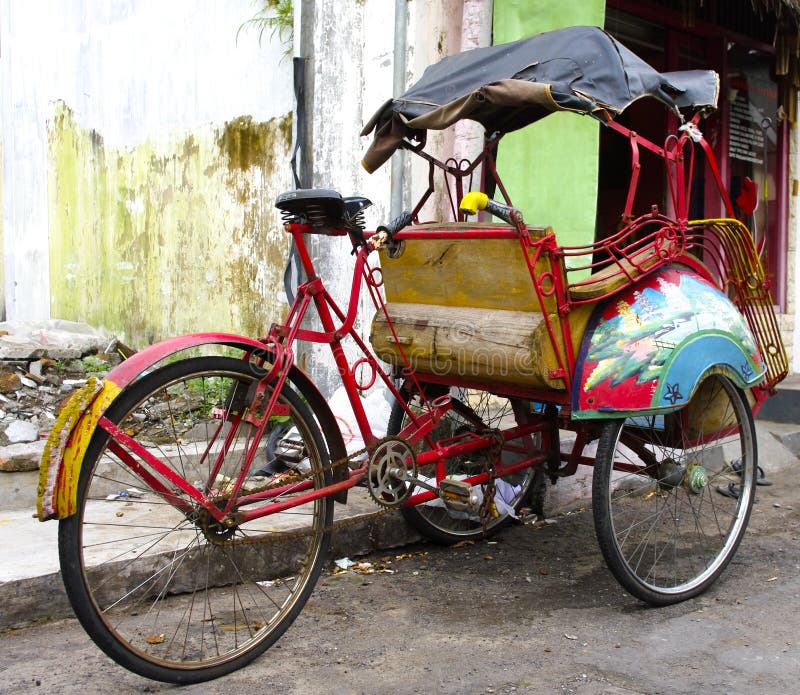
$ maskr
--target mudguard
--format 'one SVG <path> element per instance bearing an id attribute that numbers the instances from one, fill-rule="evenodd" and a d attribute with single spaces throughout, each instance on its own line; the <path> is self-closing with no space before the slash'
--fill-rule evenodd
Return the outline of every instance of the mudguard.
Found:
<path id="1" fill-rule="evenodd" d="M 682 267 L 666 267 L 639 281 L 597 307 L 583 337 L 577 362 L 571 397 L 573 419 L 617 418 L 644 412 L 667 412 L 678 409 L 688 403 L 701 379 L 708 373 L 723 373 L 742 389 L 758 385 L 763 379 L 766 370 L 752 334 L 739 310 L 717 287 L 699 275 Z"/>
<path id="2" fill-rule="evenodd" d="M 76 392 L 63 408 L 47 440 L 40 469 L 37 503 L 37 516 L 41 521 L 65 518 L 75 513 L 78 481 L 84 455 L 100 418 L 117 396 L 129 385 L 145 374 L 155 365 L 168 356 L 186 349 L 211 345 L 219 345 L 264 354 L 268 352 L 268 347 L 263 343 L 248 337 L 222 333 L 197 333 L 173 338 L 152 345 L 138 352 L 112 370 L 103 380 L 91 378 L 85 387 Z M 337 460 L 347 455 L 341 432 L 326 400 L 306 374 L 296 367 L 292 367 L 288 379 L 308 403 L 317 418 L 332 460 Z M 333 470 L 336 482 L 348 475 L 345 466 L 337 466 Z M 334 497 L 337 501 L 346 502 L 346 490 Z"/>

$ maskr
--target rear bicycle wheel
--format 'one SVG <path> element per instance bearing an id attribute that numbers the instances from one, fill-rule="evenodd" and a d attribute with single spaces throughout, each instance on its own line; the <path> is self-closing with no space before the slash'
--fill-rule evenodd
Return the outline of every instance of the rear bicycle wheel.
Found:
<path id="1" fill-rule="evenodd" d="M 725 376 L 713 375 L 704 380 L 685 409 L 665 415 L 650 415 L 606 422 L 603 427 L 595 462 L 592 497 L 596 534 L 606 562 L 618 581 L 634 596 L 654 606 L 676 603 L 700 594 L 715 581 L 732 558 L 745 532 L 754 498 L 757 457 L 754 425 L 750 408 L 742 392 Z"/>
<path id="2" fill-rule="evenodd" d="M 176 683 L 190 683 L 213 679 L 244 666 L 274 643 L 295 619 L 312 590 L 327 556 L 334 501 L 328 497 L 229 528 L 219 523 L 173 483 L 175 498 L 192 506 L 186 514 L 158 495 L 117 455 L 107 433 L 98 429 L 92 437 L 80 472 L 77 513 L 59 523 L 59 550 L 65 587 L 78 619 L 97 645 L 119 664 L 147 678 Z M 263 462 L 267 436 L 262 443 L 253 441 L 254 428 L 235 414 L 246 411 L 251 388 L 265 372 L 239 359 L 203 356 L 174 363 L 149 374 L 124 391 L 110 406 L 105 416 L 162 461 L 174 475 L 208 494 L 211 489 L 222 493 L 238 473 L 247 448 L 258 446 L 256 461 Z M 282 390 L 278 402 L 296 430 L 291 439 L 315 488 L 322 487 L 332 479 L 323 438 L 307 405 L 287 384 Z M 254 478 L 246 482 L 247 491 L 270 485 L 266 478 Z M 284 501 L 296 494 L 290 487 L 276 501 Z M 211 469 L 222 462 L 217 474 Z"/>
<path id="3" fill-rule="evenodd" d="M 505 512 L 488 520 L 485 527 L 475 513 L 449 510 L 440 499 L 412 507 L 402 507 L 401 511 L 407 522 L 428 539 L 443 545 L 451 545 L 460 541 L 484 538 L 493 535 L 509 523 L 512 517 Z M 483 391 L 457 388 L 452 390 L 452 408 L 441 420 L 429 437 L 435 441 L 441 441 L 469 432 L 482 432 L 488 429 L 516 426 L 511 400 Z M 495 491 L 516 511 L 524 504 L 532 487 L 539 488 L 543 494 L 545 481 L 543 472 L 538 467 L 525 469 L 501 479 L 497 484 L 504 486 L 502 491 Z M 451 458 L 446 461 L 446 475 L 461 479 L 486 471 L 491 453 L 488 449 L 465 456 Z M 386 434 L 397 434 L 408 422 L 408 416 L 400 403 L 394 402 Z M 501 451 L 501 457 L 504 462 L 519 460 L 525 456 L 522 438 L 507 442 Z M 435 463 L 418 468 L 418 476 L 435 480 Z M 420 398 L 416 396 L 408 403 L 411 408 L 421 409 Z M 424 441 L 417 445 L 416 454 L 428 449 Z"/>

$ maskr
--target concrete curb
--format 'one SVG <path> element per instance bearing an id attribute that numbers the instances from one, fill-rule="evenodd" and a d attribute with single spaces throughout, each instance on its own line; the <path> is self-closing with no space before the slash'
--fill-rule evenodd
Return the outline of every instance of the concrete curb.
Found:
<path id="1" fill-rule="evenodd" d="M 0 583 L 0 604 L 3 608 L 0 614 L 0 630 L 19 628 L 33 623 L 68 618 L 74 615 L 66 595 L 60 571 Z M 419 534 L 406 524 L 399 512 L 378 516 L 366 515 L 335 531 L 332 537 L 331 559 L 347 556 L 357 556 L 410 544 L 421 540 Z M 55 542 L 50 531 L 46 540 L 49 545 Z M 55 522 L 46 522 L 55 529 Z"/>

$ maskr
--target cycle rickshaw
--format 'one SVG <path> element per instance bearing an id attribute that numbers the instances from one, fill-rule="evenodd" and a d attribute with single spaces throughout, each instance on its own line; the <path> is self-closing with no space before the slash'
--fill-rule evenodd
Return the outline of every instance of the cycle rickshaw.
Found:
<path id="1" fill-rule="evenodd" d="M 76 614 L 96 643 L 117 662 L 147 678 L 197 683 L 243 666 L 274 643 L 299 614 L 324 565 L 335 523 L 334 507 L 367 493 L 381 514 L 398 508 L 424 535 L 445 543 L 492 534 L 541 493 L 541 482 L 571 475 L 582 465 L 593 467 L 592 506 L 600 548 L 612 573 L 635 597 L 657 606 L 688 599 L 705 590 L 727 566 L 745 531 L 754 497 L 758 461 L 753 416 L 788 370 L 766 277 L 750 232 L 735 212 L 699 124 L 716 103 L 719 81 L 710 70 L 659 74 L 599 28 L 574 27 L 443 59 L 401 97 L 385 103 L 363 130 L 374 137 L 364 163 L 373 170 L 401 148 L 427 160 L 430 184 L 415 209 L 370 233 L 362 215 L 370 201 L 321 189 L 289 191 L 277 199 L 306 274 L 285 320 L 260 338 L 214 333 L 186 335 L 150 346 L 120 364 L 102 381 L 91 379 L 64 408 L 47 444 L 40 488 L 39 517 L 60 519 L 59 546 L 64 582 Z M 619 228 L 595 243 L 577 247 L 559 245 L 558 230 L 528 225 L 510 200 L 494 161 L 501 137 L 560 110 L 595 118 L 629 142 L 632 176 Z M 318 388 L 294 360 L 297 341 L 325 342 L 331 349 L 365 446 L 348 452 L 334 414 Z M 304 240 L 310 233 L 346 237 L 353 248 L 354 267 L 349 306 L 339 308 L 317 273 Z M 427 130 L 448 128 L 464 118 L 486 127 L 485 146 L 472 162 L 441 161 L 425 150 Z M 661 143 L 649 142 L 614 119 L 638 99 L 657 99 L 674 115 L 675 130 Z M 669 185 L 666 205 L 633 215 L 643 148 L 660 159 Z M 689 219 L 692 182 L 705 159 L 727 212 L 724 218 Z M 362 396 L 377 383 L 394 396 L 387 432 L 374 432 Z M 454 203 L 450 222 L 421 220 L 424 203 L 442 185 Z M 362 290 L 376 306 L 368 345 L 354 328 Z M 320 320 L 316 327 L 304 320 L 313 305 Z M 252 475 L 278 460 L 268 475 Z M 224 354 L 196 354 L 220 346 Z"/>

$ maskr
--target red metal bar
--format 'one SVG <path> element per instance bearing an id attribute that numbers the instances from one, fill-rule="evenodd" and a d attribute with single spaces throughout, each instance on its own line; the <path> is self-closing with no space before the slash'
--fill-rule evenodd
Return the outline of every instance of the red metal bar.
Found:
<path id="1" fill-rule="evenodd" d="M 724 203 L 726 214 L 729 218 L 735 218 L 736 216 L 725 185 L 711 147 L 707 140 L 702 135 L 698 142 L 701 146 L 706 156 L 706 159 L 720 195 Z"/>
<path id="2" fill-rule="evenodd" d="M 157 479 L 150 474 L 122 449 L 118 445 L 123 445 L 146 463 L 159 474 L 207 509 L 218 521 L 224 517 L 224 513 L 209 502 L 208 498 L 187 481 L 172 470 L 116 425 L 103 415 L 98 422 L 98 426 L 105 430 L 116 442 L 114 453 L 118 454 L 138 475 L 144 473 L 147 477 L 146 482 L 160 496 L 165 499 L 185 513 L 192 508 L 188 505 L 180 505 L 176 504 L 174 493 Z"/>
<path id="3" fill-rule="evenodd" d="M 308 225 L 303 225 L 292 223 L 288 223 L 284 226 L 291 234 L 295 243 L 302 265 L 308 279 L 311 280 L 316 278 L 316 271 L 307 248 L 303 234 L 310 229 Z"/>
<path id="4" fill-rule="evenodd" d="M 236 511 L 233 515 L 236 522 L 240 524 L 300 506 L 354 487 L 358 481 L 354 478 L 349 479 L 321 487 L 309 492 L 287 500 L 277 501 L 256 509 Z M 238 498 L 236 503 L 241 503 L 245 498 Z M 314 482 L 305 481 L 309 488 Z M 249 499 L 260 499 L 254 495 Z"/>
<path id="5" fill-rule="evenodd" d="M 216 458 L 214 465 L 211 469 L 206 484 L 208 489 L 211 489 L 216 478 L 219 473 L 232 445 L 234 437 L 242 420 L 240 415 L 229 421 L 232 423 L 226 436 L 222 447 Z M 200 459 L 200 463 L 206 460 L 226 420 L 221 420 L 219 425 L 210 440 Z"/>
<path id="6" fill-rule="evenodd" d="M 638 137 L 636 133 L 632 132 L 629 139 L 631 150 L 631 179 L 622 218 L 627 219 L 632 218 L 632 211 L 636 193 L 641 166 L 638 144 Z"/>
<path id="7" fill-rule="evenodd" d="M 459 377 L 450 375 L 444 376 L 429 374 L 419 375 L 422 383 L 438 384 L 442 385 L 483 390 L 505 397 L 516 397 L 534 401 L 549 402 L 562 406 L 569 406 L 571 402 L 569 392 L 515 386 L 512 384 L 496 382 L 487 382 Z"/>
<path id="8" fill-rule="evenodd" d="M 663 148 L 657 145 L 643 136 L 636 134 L 637 139 L 644 147 L 663 159 L 667 159 L 668 157 Z M 604 125 L 621 134 L 629 139 L 634 132 L 612 119 L 603 122 Z"/>
<path id="9" fill-rule="evenodd" d="M 504 477 L 513 473 L 542 464 L 547 460 L 547 456 L 544 452 L 537 455 L 513 464 L 498 464 L 495 471 L 495 477 Z M 412 495 L 403 506 L 409 507 L 439 498 L 436 493 L 429 491 Z M 479 485 L 488 482 L 489 474 L 485 472 L 466 478 L 463 482 L 473 485 Z"/>
<path id="10" fill-rule="evenodd" d="M 115 455 L 129 468 L 151 489 L 160 497 L 183 513 L 188 515 L 192 510 L 192 506 L 187 503 L 170 489 L 165 486 L 145 468 L 127 451 L 116 441 L 113 438 L 109 440 L 108 448 Z"/>
<path id="11" fill-rule="evenodd" d="M 554 235 L 550 234 L 531 245 L 529 237 L 524 238 L 520 235 L 520 243 L 524 254 L 530 277 L 542 310 L 543 319 L 549 335 L 554 352 L 567 392 L 571 391 L 571 372 L 574 365 L 574 357 L 569 325 L 565 315 L 569 309 L 566 289 L 561 271 L 561 265 L 556 259 L 562 251 L 556 244 Z M 545 292 L 542 286 L 542 276 L 537 277 L 535 266 L 542 253 L 546 253 L 549 260 L 550 270 L 549 276 L 554 284 L 554 290 L 566 359 L 559 348 L 555 332 L 546 307 L 545 298 L 551 296 Z M 537 247 L 532 261 L 528 250 L 533 246 Z"/>
<path id="12" fill-rule="evenodd" d="M 421 229 L 409 228 L 396 233 L 393 238 L 398 241 L 404 240 L 447 239 L 467 240 L 474 239 L 518 239 L 520 234 L 512 227 L 498 225 L 498 228 L 467 228 L 454 230 L 438 229 Z M 540 239 L 533 243 L 540 243 Z"/>
<path id="13" fill-rule="evenodd" d="M 469 441 L 442 446 L 438 444 L 446 444 L 446 442 L 437 443 L 437 447 L 430 451 L 422 452 L 417 455 L 417 463 L 421 466 L 435 463 L 439 460 L 461 456 L 488 448 L 495 443 L 494 435 L 478 435 L 474 433 L 470 433 Z M 541 422 L 534 424 L 525 424 L 501 431 L 505 443 L 544 430 L 550 425 L 546 422 Z"/>

